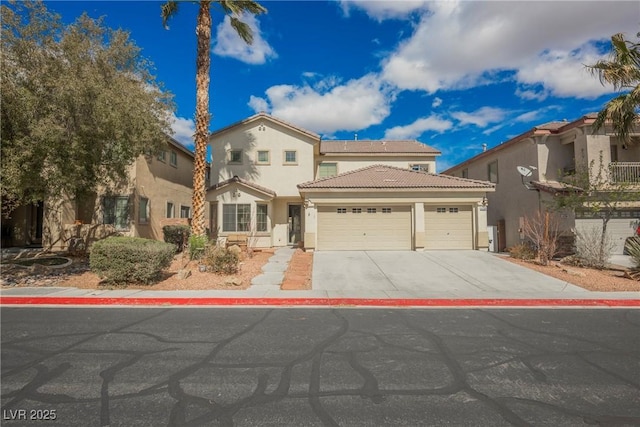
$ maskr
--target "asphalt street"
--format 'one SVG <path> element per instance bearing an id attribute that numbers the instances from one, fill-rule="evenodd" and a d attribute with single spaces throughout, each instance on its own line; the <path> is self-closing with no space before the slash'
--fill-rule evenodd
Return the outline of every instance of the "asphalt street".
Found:
<path id="1" fill-rule="evenodd" d="M 1 383 L 2 425 L 119 426 L 372 426 L 391 425 L 395 426 L 614 425 L 640 425 L 640 309 L 321 309 L 297 308 L 2 308 L 1 312 Z"/>

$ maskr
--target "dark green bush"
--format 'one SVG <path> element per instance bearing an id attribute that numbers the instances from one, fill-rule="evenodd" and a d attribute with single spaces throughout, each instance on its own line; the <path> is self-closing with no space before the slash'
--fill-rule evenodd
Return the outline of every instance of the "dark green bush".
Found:
<path id="1" fill-rule="evenodd" d="M 239 255 L 237 252 L 221 247 L 216 246 L 208 250 L 202 260 L 203 263 L 207 266 L 207 270 L 217 273 L 228 274 L 233 274 L 238 271 L 239 261 Z"/>
<path id="2" fill-rule="evenodd" d="M 168 225 L 163 227 L 164 241 L 168 243 L 174 244 L 177 252 L 181 252 L 184 248 L 189 239 L 190 233 L 190 227 L 187 225 Z"/>
<path id="3" fill-rule="evenodd" d="M 90 252 L 90 269 L 107 282 L 115 284 L 141 283 L 148 284 L 155 282 L 161 277 L 161 272 L 170 265 L 175 251 L 174 245 L 154 240 L 131 237 L 111 237 L 94 243 Z"/>

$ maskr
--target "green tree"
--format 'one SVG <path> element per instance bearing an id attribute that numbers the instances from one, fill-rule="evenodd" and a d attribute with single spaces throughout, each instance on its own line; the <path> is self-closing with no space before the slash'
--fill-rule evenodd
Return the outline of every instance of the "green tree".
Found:
<path id="1" fill-rule="evenodd" d="M 598 77 L 602 84 L 611 84 L 617 92 L 623 92 L 608 102 L 599 114 L 593 126 L 593 131 L 596 132 L 610 121 L 613 131 L 626 147 L 631 143 L 631 135 L 638 120 L 638 114 L 640 110 L 640 43 L 626 40 L 624 34 L 619 33 L 611 36 L 612 49 L 608 60 L 601 60 L 587 68 L 593 75 Z M 640 32 L 636 36 L 640 38 Z"/>
<path id="2" fill-rule="evenodd" d="M 193 208 L 192 229 L 192 234 L 200 236 L 205 234 L 206 227 L 205 223 L 206 177 L 206 151 L 208 140 L 210 120 L 211 116 L 209 112 L 210 59 L 211 32 L 212 30 L 211 3 L 217 4 L 225 15 L 229 16 L 231 25 L 242 39 L 248 44 L 253 43 L 253 36 L 251 28 L 245 23 L 241 21 L 242 15 L 248 13 L 256 15 L 267 12 L 265 8 L 255 1 L 223 0 L 200 0 L 196 26 L 197 51 L 196 58 L 196 102 L 194 143 L 195 141 L 195 156 L 192 204 Z M 168 1 L 161 6 L 161 13 L 163 24 L 166 29 L 168 20 L 178 12 L 179 1 Z"/>
<path id="3" fill-rule="evenodd" d="M 166 135 L 170 128 L 169 119 L 173 106 L 170 94 L 162 90 L 151 73 L 152 65 L 142 57 L 140 49 L 130 40 L 128 32 L 107 28 L 101 19 L 95 20 L 84 14 L 71 24 L 63 25 L 59 16 L 49 11 L 41 1 L 12 2 L 1 5 L 2 20 L 1 35 L 1 123 L 2 209 L 5 214 L 18 204 L 29 203 L 51 197 L 71 197 L 96 190 L 99 186 L 118 181 L 126 176 L 128 166 L 142 153 L 157 150 L 166 143 Z"/>
<path id="4" fill-rule="evenodd" d="M 554 207 L 559 210 L 566 209 L 587 211 L 591 216 L 602 220 L 601 232 L 597 249 L 597 266 L 605 266 L 610 256 L 607 243 L 607 226 L 616 211 L 625 207 L 631 202 L 640 201 L 640 187 L 635 183 L 615 179 L 604 163 L 601 151 L 598 164 L 594 160 L 588 164 L 578 164 L 575 174 L 563 177 L 562 181 L 565 185 L 565 190 L 556 194 L 553 200 Z"/>

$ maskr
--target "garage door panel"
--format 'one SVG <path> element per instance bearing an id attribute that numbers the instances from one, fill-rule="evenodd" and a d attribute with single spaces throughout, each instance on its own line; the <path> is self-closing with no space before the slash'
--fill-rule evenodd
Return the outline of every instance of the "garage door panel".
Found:
<path id="1" fill-rule="evenodd" d="M 635 231 L 634 225 L 638 218 L 611 218 L 607 225 L 607 232 L 611 239 L 613 247 L 612 254 L 616 254 L 619 255 L 624 253 L 624 246 L 627 238 L 633 236 Z M 576 219 L 575 223 L 577 232 L 590 232 L 591 229 L 596 229 L 599 234 L 602 229 L 602 219 Z"/>
<path id="2" fill-rule="evenodd" d="M 472 218 L 472 206 L 441 205 L 443 206 L 425 206 L 425 249 L 435 250 L 438 249 L 473 249 Z M 438 212 L 438 209 L 445 211 Z"/>
<path id="3" fill-rule="evenodd" d="M 382 206 L 358 206 L 328 207 L 318 207 L 318 250 L 411 250 L 412 246 L 411 231 L 411 211 L 409 206 L 399 206 L 391 207 L 391 213 L 383 213 Z M 367 208 L 375 208 L 375 213 L 367 212 Z M 362 213 L 354 213 L 353 208 L 360 209 Z M 346 209 L 346 213 L 337 213 L 339 209 Z"/>

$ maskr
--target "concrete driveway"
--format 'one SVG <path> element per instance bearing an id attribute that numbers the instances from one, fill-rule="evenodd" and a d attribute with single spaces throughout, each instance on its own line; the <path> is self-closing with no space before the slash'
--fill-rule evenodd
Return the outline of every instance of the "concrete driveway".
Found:
<path id="1" fill-rule="evenodd" d="M 314 253 L 312 285 L 314 290 L 330 291 L 348 294 L 361 293 L 362 297 L 380 298 L 389 297 L 450 297 L 454 298 L 479 297 L 527 297 L 544 298 L 558 297 L 561 292 L 563 297 L 584 296 L 589 291 L 508 261 L 497 255 L 483 251 L 462 250 L 460 251 L 427 251 L 423 252 L 403 251 L 321 251 Z"/>

